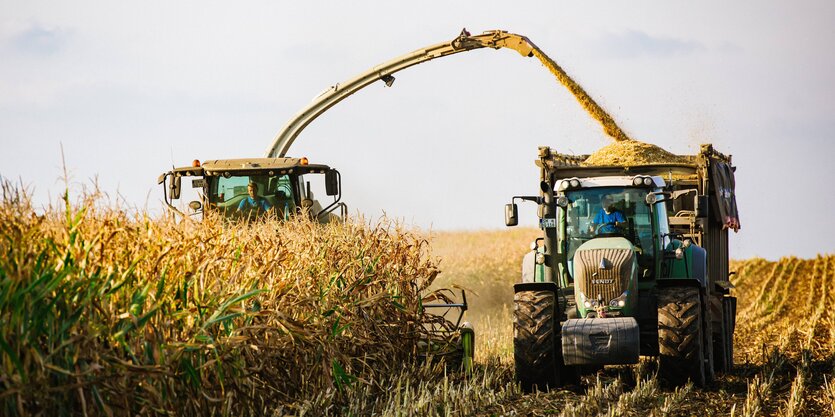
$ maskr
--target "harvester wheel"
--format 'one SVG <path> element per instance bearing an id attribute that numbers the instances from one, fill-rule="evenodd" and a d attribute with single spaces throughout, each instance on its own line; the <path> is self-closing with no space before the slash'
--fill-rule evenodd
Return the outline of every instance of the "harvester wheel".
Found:
<path id="1" fill-rule="evenodd" d="M 472 373 L 474 357 L 475 334 L 472 325 L 468 322 L 466 322 L 461 325 L 460 332 L 460 342 L 462 353 L 462 359 L 461 366 L 464 373 L 468 375 Z"/>
<path id="2" fill-rule="evenodd" d="M 660 360 L 659 367 L 659 374 L 669 382 L 675 385 L 683 385 L 689 379 L 699 386 L 705 386 L 705 353 L 702 329 L 703 312 L 698 288 L 688 287 L 672 287 L 660 289 L 657 294 L 658 310 L 658 336 Z"/>
<path id="3" fill-rule="evenodd" d="M 515 294 L 513 327 L 514 331 L 514 354 L 516 379 L 521 382 L 522 389 L 526 392 L 534 391 L 534 387 L 544 391 L 551 387 L 556 387 L 559 382 L 559 368 L 562 363 L 558 331 L 556 327 L 558 323 L 556 315 L 558 311 L 554 291 L 520 291 Z"/>

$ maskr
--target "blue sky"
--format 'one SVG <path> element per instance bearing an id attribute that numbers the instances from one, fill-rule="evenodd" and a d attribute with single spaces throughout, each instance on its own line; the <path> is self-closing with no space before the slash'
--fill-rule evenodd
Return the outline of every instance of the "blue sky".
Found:
<path id="1" fill-rule="evenodd" d="M 95 181 L 114 201 L 158 211 L 161 194 L 154 181 L 161 171 L 199 159 L 260 156 L 285 121 L 325 88 L 395 56 L 454 37 L 463 26 L 474 32 L 500 28 L 528 36 L 579 81 L 632 136 L 678 153 L 696 152 L 699 143 L 711 142 L 734 156 L 743 229 L 732 238 L 733 257 L 800 255 L 806 257 L 833 250 L 835 198 L 827 181 L 835 172 L 830 158 L 835 150 L 835 53 L 835 4 L 827 1 L 655 2 L 528 2 L 511 5 L 505 2 L 395 4 L 391 2 L 182 2 L 57 2 L 0 1 L 0 176 L 31 186 L 40 205 L 61 194 L 61 145 L 76 190 Z M 426 229 L 502 229 L 502 206 L 513 195 L 536 192 L 537 176 L 533 163 L 538 145 L 549 145 L 562 152 L 588 153 L 609 143 L 601 130 L 538 62 L 509 51 L 480 50 L 421 65 L 400 73 L 392 89 L 374 84 L 330 110 L 302 133 L 290 153 L 331 164 L 343 172 L 345 197 L 351 209 L 375 218 L 383 213 Z M 534 210 L 525 207 L 521 213 L 523 223 L 534 224 Z"/>

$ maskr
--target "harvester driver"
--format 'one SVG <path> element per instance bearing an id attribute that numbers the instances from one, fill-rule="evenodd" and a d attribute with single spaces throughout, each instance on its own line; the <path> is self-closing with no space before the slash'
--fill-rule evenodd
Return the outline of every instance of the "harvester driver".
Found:
<path id="1" fill-rule="evenodd" d="M 618 233 L 620 229 L 626 222 L 626 220 L 622 212 L 617 209 L 614 204 L 614 199 L 610 195 L 604 197 L 601 202 L 602 207 L 593 220 L 589 230 L 598 234 Z"/>
<path id="2" fill-rule="evenodd" d="M 255 209 L 258 210 L 268 211 L 272 208 L 265 198 L 264 198 L 258 194 L 258 183 L 250 182 L 247 187 L 248 197 L 243 199 L 238 206 L 238 212 Z"/>

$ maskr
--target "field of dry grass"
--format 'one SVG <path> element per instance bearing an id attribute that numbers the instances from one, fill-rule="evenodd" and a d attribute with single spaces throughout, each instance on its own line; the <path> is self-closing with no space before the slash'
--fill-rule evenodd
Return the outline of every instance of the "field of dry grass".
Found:
<path id="1" fill-rule="evenodd" d="M 750 260 L 733 263 L 739 311 L 735 343 L 736 370 L 702 390 L 689 385 L 672 390 L 656 379 L 652 359 L 633 366 L 610 367 L 583 379 L 582 385 L 524 396 L 513 380 L 511 313 L 512 285 L 518 278 L 520 259 L 538 233 L 533 229 L 422 234 L 383 224 L 314 225 L 303 221 L 232 226 L 219 222 L 177 222 L 129 214 L 83 200 L 36 215 L 23 192 L 4 186 L 0 212 L 0 415 L 558 415 L 562 416 L 835 415 L 835 290 L 835 255 L 812 259 Z M 470 306 L 467 317 L 476 327 L 476 364 L 470 376 L 417 360 L 426 315 L 421 314 L 420 300 L 432 287 L 466 287 Z"/>

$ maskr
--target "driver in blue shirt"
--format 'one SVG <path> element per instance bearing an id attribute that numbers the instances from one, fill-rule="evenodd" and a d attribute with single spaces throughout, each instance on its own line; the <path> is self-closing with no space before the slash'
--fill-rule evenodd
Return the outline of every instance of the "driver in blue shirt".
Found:
<path id="1" fill-rule="evenodd" d="M 610 233 L 617 233 L 626 221 L 624 216 L 621 211 L 617 210 L 611 196 L 605 196 L 602 201 L 602 207 L 593 220 L 592 224 L 590 227 L 591 231 L 601 234 Z"/>
<path id="2" fill-rule="evenodd" d="M 258 195 L 258 186 L 255 182 L 250 182 L 247 187 L 248 192 L 249 196 L 243 199 L 238 206 L 238 211 L 241 211 L 249 209 L 260 209 L 264 211 L 268 211 L 272 208 L 268 202 L 262 197 Z"/>

